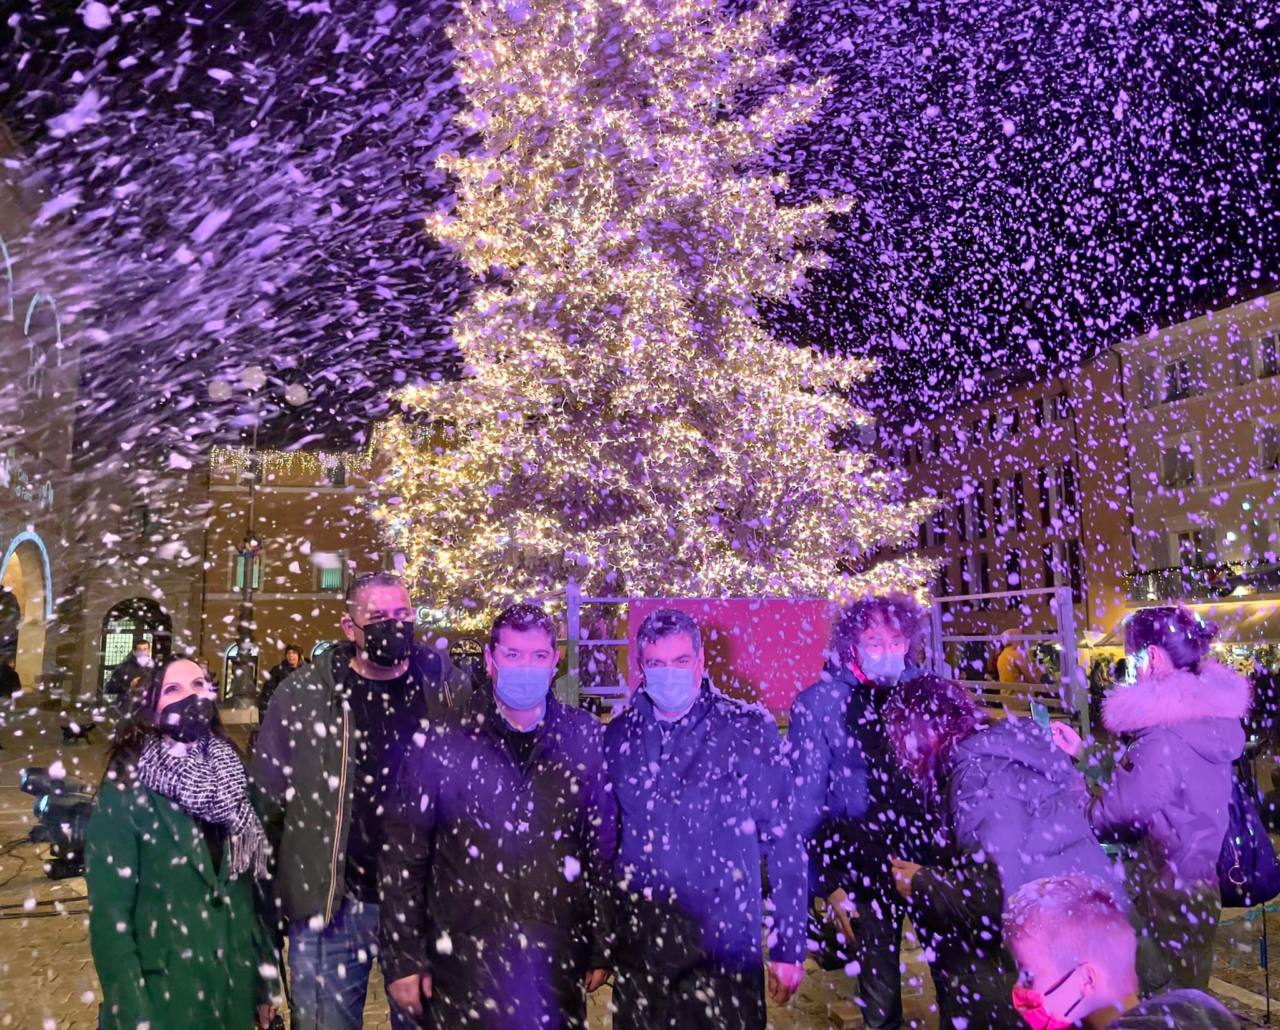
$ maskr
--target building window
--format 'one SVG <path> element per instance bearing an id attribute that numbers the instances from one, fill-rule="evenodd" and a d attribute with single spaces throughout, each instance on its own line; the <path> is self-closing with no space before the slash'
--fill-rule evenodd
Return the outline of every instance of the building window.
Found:
<path id="1" fill-rule="evenodd" d="M 1051 588 L 1057 585 L 1056 580 L 1055 558 L 1053 546 L 1047 543 L 1043 549 L 1043 586 L 1046 588 Z"/>
<path id="2" fill-rule="evenodd" d="M 1272 472 L 1280 471 L 1280 425 L 1262 423 L 1258 428 L 1259 450 L 1259 462 L 1262 470 Z"/>
<path id="3" fill-rule="evenodd" d="M 326 480 L 330 485 L 339 487 L 347 485 L 347 472 L 345 463 L 340 461 L 325 470 Z"/>
<path id="4" fill-rule="evenodd" d="M 1280 333 L 1271 332 L 1257 340 L 1259 377 L 1264 378 L 1274 377 L 1280 373 Z"/>
<path id="5" fill-rule="evenodd" d="M 986 539 L 988 532 L 987 516 L 985 498 L 985 492 L 979 488 L 973 496 L 973 515 L 975 536 L 978 540 Z"/>
<path id="6" fill-rule="evenodd" d="M 232 579 L 232 590 L 244 590 L 246 557 L 243 553 L 237 552 L 234 559 L 234 569 Z M 260 589 L 261 583 L 262 555 L 258 554 L 253 557 L 252 589 L 256 590 Z"/>
<path id="7" fill-rule="evenodd" d="M 1083 566 L 1080 541 L 1076 539 L 1070 539 L 1067 545 L 1067 557 L 1073 603 L 1079 604 L 1083 602 Z"/>
<path id="8" fill-rule="evenodd" d="M 923 520 L 918 527 L 918 548 L 923 549 L 929 546 L 928 529 L 929 524 L 927 520 Z"/>
<path id="9" fill-rule="evenodd" d="M 341 591 L 344 585 L 343 569 L 339 566 L 325 567 L 319 569 L 319 591 Z"/>
<path id="10" fill-rule="evenodd" d="M 990 564 L 990 559 L 988 554 L 984 553 L 979 556 L 979 578 L 980 592 L 985 594 L 991 592 Z M 989 602 L 984 601 L 982 607 L 989 607 Z"/>
<path id="11" fill-rule="evenodd" d="M 945 546 L 947 538 L 947 528 L 946 509 L 940 506 L 934 511 L 932 518 L 932 538 L 934 546 Z"/>
<path id="12" fill-rule="evenodd" d="M 961 500 L 957 503 L 956 510 L 956 520 L 958 539 L 962 542 L 967 542 L 969 538 L 968 535 L 967 514 L 968 500 Z"/>
<path id="13" fill-rule="evenodd" d="M 1170 534 L 1170 543 L 1175 567 L 1186 569 L 1195 569 L 1204 568 L 1214 560 L 1214 535 L 1211 530 L 1197 529 L 1188 529 Z"/>
<path id="14" fill-rule="evenodd" d="M 950 592 L 950 585 L 948 579 L 948 568 L 944 566 L 938 569 L 935 587 L 935 596 L 947 596 Z"/>
<path id="15" fill-rule="evenodd" d="M 1021 589 L 1021 554 L 1016 550 L 1011 550 L 1006 557 L 1006 570 L 1007 590 L 1012 591 L 1017 591 Z M 1010 609 L 1017 608 L 1020 603 L 1018 597 L 1009 597 L 1005 606 Z"/>
<path id="16" fill-rule="evenodd" d="M 1071 413 L 1070 400 L 1068 395 L 1064 390 L 1052 396 L 1052 416 L 1055 421 L 1065 421 L 1069 418 Z"/>
<path id="17" fill-rule="evenodd" d="M 1197 391 L 1194 373 L 1194 361 L 1190 358 L 1180 358 L 1164 365 L 1162 377 L 1163 381 L 1162 398 L 1165 403 L 1183 400 L 1195 395 Z"/>
<path id="18" fill-rule="evenodd" d="M 1016 529 L 1019 533 L 1026 530 L 1026 502 L 1025 498 L 1023 474 L 1019 472 L 1014 475 L 1011 480 L 1012 500 Z"/>
<path id="19" fill-rule="evenodd" d="M 992 484 L 992 523 L 996 534 L 1001 534 L 1005 529 L 1005 509 L 1003 501 L 1003 483 L 998 479 L 993 479 Z"/>
<path id="20" fill-rule="evenodd" d="M 1039 506 L 1042 527 L 1050 526 L 1052 519 L 1052 507 L 1051 498 L 1052 480 L 1047 468 L 1039 467 L 1038 474 Z"/>
<path id="21" fill-rule="evenodd" d="M 1076 509 L 1076 480 L 1074 468 L 1070 463 L 1064 463 L 1061 468 L 1060 496 L 1061 504 L 1061 510 L 1065 513 L 1074 513 Z"/>
<path id="22" fill-rule="evenodd" d="M 1196 479 L 1194 438 L 1180 438 L 1175 444 L 1165 448 L 1162 453 L 1161 476 L 1163 486 L 1171 488 L 1179 488 L 1193 485 Z"/>

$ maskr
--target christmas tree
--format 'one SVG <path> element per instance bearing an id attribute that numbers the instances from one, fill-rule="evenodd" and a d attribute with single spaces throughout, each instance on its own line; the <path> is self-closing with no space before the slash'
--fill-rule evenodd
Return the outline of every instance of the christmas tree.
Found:
<path id="1" fill-rule="evenodd" d="M 399 399 L 413 416 L 390 423 L 381 437 L 389 460 L 376 511 L 406 556 L 406 573 L 459 622 L 473 621 L 508 599 L 548 595 L 575 577 L 586 592 L 662 596 L 835 596 L 882 586 L 918 587 L 927 570 L 918 559 L 868 560 L 878 549 L 906 541 L 927 512 L 922 505 L 896 502 L 896 480 L 855 444 L 865 417 L 850 407 L 848 388 L 871 370 L 868 363 L 775 341 L 763 323 L 758 302 L 793 297 L 816 265 L 839 199 L 786 206 L 787 177 L 763 165 L 778 140 L 814 116 L 826 84 L 780 82 L 785 59 L 772 43 L 787 6 L 768 0 L 735 17 L 714 0 L 466 0 L 451 34 L 468 108 L 459 116 L 470 143 L 441 162 L 456 182 L 456 208 L 431 219 L 428 230 L 454 250 L 477 280 L 477 289 L 452 326 L 465 371 L 462 380 L 405 390 Z"/>

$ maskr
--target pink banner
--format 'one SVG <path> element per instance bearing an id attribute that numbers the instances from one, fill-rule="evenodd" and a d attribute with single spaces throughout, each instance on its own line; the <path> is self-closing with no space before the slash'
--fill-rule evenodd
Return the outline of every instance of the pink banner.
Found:
<path id="1" fill-rule="evenodd" d="M 628 628 L 631 641 L 644 618 L 655 609 L 670 607 L 686 612 L 698 622 L 702 633 L 709 677 L 723 693 L 749 701 L 762 703 L 776 714 L 787 714 L 797 693 L 820 677 L 835 609 L 827 600 L 757 599 L 670 599 L 632 598 L 628 606 Z M 628 673 L 633 691 L 639 684 L 639 667 L 632 647 Z"/>

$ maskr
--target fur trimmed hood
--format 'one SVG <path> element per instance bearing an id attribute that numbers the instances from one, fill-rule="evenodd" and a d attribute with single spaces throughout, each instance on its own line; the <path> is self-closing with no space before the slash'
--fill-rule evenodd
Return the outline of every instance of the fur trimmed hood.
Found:
<path id="1" fill-rule="evenodd" d="M 1109 692 L 1103 703 L 1103 723 L 1112 733 L 1133 733 L 1160 726 L 1169 727 L 1197 720 L 1219 718 L 1237 722 L 1245 717 L 1251 706 L 1251 687 L 1249 681 L 1233 670 L 1213 661 L 1205 661 L 1200 672 L 1178 671 L 1159 678 L 1148 677 Z"/>

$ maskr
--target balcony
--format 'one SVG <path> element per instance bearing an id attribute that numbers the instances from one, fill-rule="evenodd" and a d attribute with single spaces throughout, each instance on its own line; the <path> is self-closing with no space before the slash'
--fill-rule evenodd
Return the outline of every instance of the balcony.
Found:
<path id="1" fill-rule="evenodd" d="M 1154 602 L 1186 600 L 1210 600 L 1236 596 L 1280 593 L 1280 562 L 1230 562 L 1158 569 L 1146 571 L 1135 570 L 1127 576 L 1129 600 L 1140 602 Z"/>

